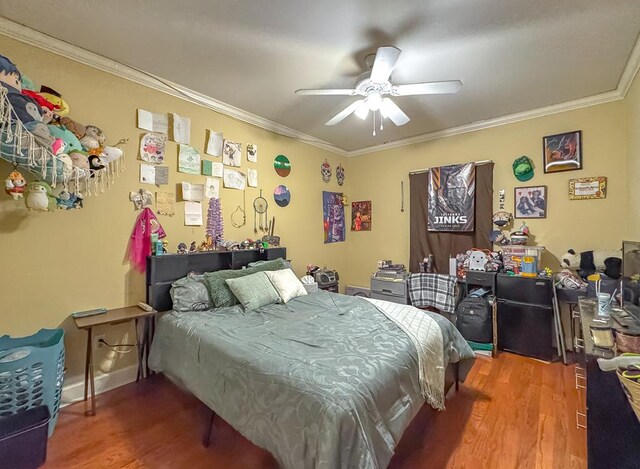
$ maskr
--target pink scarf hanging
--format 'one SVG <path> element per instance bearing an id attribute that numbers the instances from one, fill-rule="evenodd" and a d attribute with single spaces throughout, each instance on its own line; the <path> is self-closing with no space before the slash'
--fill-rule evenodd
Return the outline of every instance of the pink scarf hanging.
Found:
<path id="1" fill-rule="evenodd" d="M 146 269 L 146 257 L 151 254 L 151 233 L 157 233 L 159 239 L 164 238 L 166 234 L 152 210 L 148 207 L 143 209 L 136 221 L 130 238 L 129 253 L 129 259 L 135 269 L 143 273 Z"/>

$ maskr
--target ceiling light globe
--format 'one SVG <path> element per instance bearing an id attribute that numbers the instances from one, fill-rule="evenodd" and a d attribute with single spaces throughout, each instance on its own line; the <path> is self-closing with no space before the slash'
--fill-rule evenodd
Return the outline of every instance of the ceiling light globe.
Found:
<path id="1" fill-rule="evenodd" d="M 366 101 L 366 102 L 368 106 L 371 111 L 378 111 L 382 102 L 382 98 L 379 92 L 373 92 L 367 96 Z"/>

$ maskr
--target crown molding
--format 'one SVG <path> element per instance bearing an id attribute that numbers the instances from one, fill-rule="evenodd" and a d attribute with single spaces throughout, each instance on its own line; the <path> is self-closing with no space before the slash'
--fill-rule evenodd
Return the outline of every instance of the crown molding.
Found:
<path id="1" fill-rule="evenodd" d="M 441 130 L 387 143 L 349 151 L 327 142 L 248 112 L 188 88 L 86 50 L 2 17 L 0 17 L 0 33 L 17 40 L 65 57 L 83 64 L 215 111 L 235 119 L 334 153 L 341 156 L 350 157 L 375 153 L 386 150 L 514 123 L 624 99 L 640 68 L 640 35 L 638 38 L 615 90 L 561 103 Z"/>
<path id="2" fill-rule="evenodd" d="M 275 133 L 298 140 L 304 143 L 323 149 L 342 156 L 348 156 L 348 152 L 337 146 L 233 106 L 198 92 L 127 65 L 118 62 L 12 21 L 0 16 L 0 33 L 18 41 L 23 42 L 130 81 L 201 106 L 238 120 Z"/>
<path id="3" fill-rule="evenodd" d="M 622 74 L 618 85 L 617 90 L 621 95 L 621 98 L 625 98 L 630 88 L 640 69 L 640 35 L 639 35 Z"/>
<path id="4" fill-rule="evenodd" d="M 349 152 L 348 157 L 369 154 L 386 150 L 462 134 L 537 118 L 615 101 L 623 98 L 618 90 L 608 92 L 578 99 L 544 107 L 485 120 L 424 134 L 383 144 L 367 147 Z"/>

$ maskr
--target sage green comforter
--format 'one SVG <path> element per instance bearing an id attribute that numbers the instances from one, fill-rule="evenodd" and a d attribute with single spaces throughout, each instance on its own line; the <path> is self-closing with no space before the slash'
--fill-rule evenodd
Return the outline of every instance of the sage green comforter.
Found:
<path id="1" fill-rule="evenodd" d="M 162 372 L 191 392 L 252 442 L 270 451 L 284 468 L 385 468 L 404 430 L 424 402 L 420 389 L 417 353 L 412 343 L 403 331 L 370 303 L 360 298 L 324 292 L 319 292 L 295 299 L 284 305 L 271 305 L 246 313 L 238 306 L 203 312 L 168 312 L 159 319 L 151 351 L 150 364 L 153 371 Z M 449 321 L 434 313 L 443 337 L 445 365 L 465 359 L 461 372 L 464 378 L 474 356 L 468 345 Z"/>

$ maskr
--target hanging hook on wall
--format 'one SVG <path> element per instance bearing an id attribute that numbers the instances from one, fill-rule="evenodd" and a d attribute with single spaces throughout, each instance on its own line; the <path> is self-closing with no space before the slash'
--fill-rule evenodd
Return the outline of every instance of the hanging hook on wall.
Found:
<path id="1" fill-rule="evenodd" d="M 245 210 L 246 204 L 246 188 L 243 192 L 243 207 L 238 206 L 231 216 L 231 221 L 233 226 L 237 228 L 243 227 L 246 223 L 246 214 Z M 237 220 L 241 217 L 241 221 Z"/>

